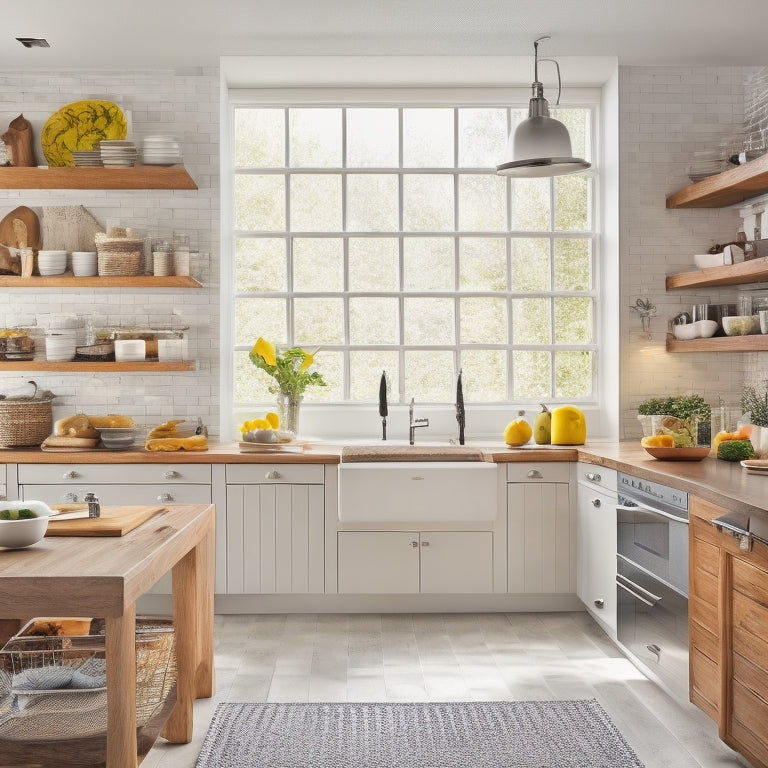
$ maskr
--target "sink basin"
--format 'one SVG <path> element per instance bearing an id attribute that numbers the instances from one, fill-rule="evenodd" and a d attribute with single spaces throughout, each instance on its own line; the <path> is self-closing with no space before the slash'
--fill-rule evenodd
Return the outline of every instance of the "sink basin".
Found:
<path id="1" fill-rule="evenodd" d="M 494 520 L 498 512 L 498 476 L 496 463 L 476 461 L 462 462 L 444 461 L 394 461 L 341 463 L 339 467 L 339 520 L 343 522 L 411 523 L 428 522 L 465 522 Z"/>
<path id="2" fill-rule="evenodd" d="M 452 444 L 447 441 L 423 441 L 410 445 L 407 440 L 365 441 L 340 441 L 343 446 L 341 459 L 342 463 L 361 462 L 414 461 L 484 461 L 483 451 L 479 448 L 474 446 Z"/>

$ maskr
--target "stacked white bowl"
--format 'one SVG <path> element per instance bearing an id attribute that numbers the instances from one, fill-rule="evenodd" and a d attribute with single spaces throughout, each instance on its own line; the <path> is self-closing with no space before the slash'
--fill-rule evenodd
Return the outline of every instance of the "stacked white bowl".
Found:
<path id="1" fill-rule="evenodd" d="M 77 342 L 75 330 L 60 330 L 58 331 L 49 331 L 46 335 L 46 359 L 50 362 L 60 362 L 73 360 L 75 356 Z"/>
<path id="2" fill-rule="evenodd" d="M 97 262 L 97 251 L 72 251 L 72 267 L 74 275 L 79 277 L 96 276 L 98 271 Z"/>
<path id="3" fill-rule="evenodd" d="M 67 264 L 67 250 L 39 250 L 37 257 L 37 261 L 39 273 L 43 276 L 63 274 L 66 270 Z"/>

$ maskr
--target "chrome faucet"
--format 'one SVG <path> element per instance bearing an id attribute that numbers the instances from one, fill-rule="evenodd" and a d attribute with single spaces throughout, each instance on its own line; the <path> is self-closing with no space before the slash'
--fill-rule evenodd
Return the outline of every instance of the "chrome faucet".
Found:
<path id="1" fill-rule="evenodd" d="M 414 419 L 414 398 L 412 398 L 410 402 L 409 413 L 409 444 L 414 445 L 415 432 L 416 428 L 429 426 L 429 420 L 426 418 L 422 418 Z"/>

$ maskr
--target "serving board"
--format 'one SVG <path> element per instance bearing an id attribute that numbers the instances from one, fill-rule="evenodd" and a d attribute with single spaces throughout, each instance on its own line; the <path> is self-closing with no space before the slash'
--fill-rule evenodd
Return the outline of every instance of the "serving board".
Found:
<path id="1" fill-rule="evenodd" d="M 136 528 L 157 514 L 167 509 L 162 506 L 154 506 L 137 505 L 133 506 L 102 506 L 100 518 L 90 518 L 86 517 L 61 520 L 50 518 L 46 536 L 122 536 Z"/>

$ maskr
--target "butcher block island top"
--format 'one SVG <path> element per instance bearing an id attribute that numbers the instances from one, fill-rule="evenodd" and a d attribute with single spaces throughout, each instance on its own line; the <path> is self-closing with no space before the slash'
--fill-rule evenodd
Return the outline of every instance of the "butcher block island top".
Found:
<path id="1" fill-rule="evenodd" d="M 176 635 L 177 675 L 177 701 L 161 734 L 172 743 L 188 743 L 192 737 L 192 706 L 194 699 L 213 696 L 213 619 L 215 507 L 210 504 L 172 504 L 122 537 L 47 537 L 31 547 L 17 550 L 0 550 L 0 619 L 26 619 L 38 616 L 87 616 L 105 618 L 107 701 L 106 768 L 135 768 L 137 761 L 137 740 L 135 702 L 136 657 L 135 648 L 135 601 L 170 570 L 173 577 L 173 617 Z"/>

